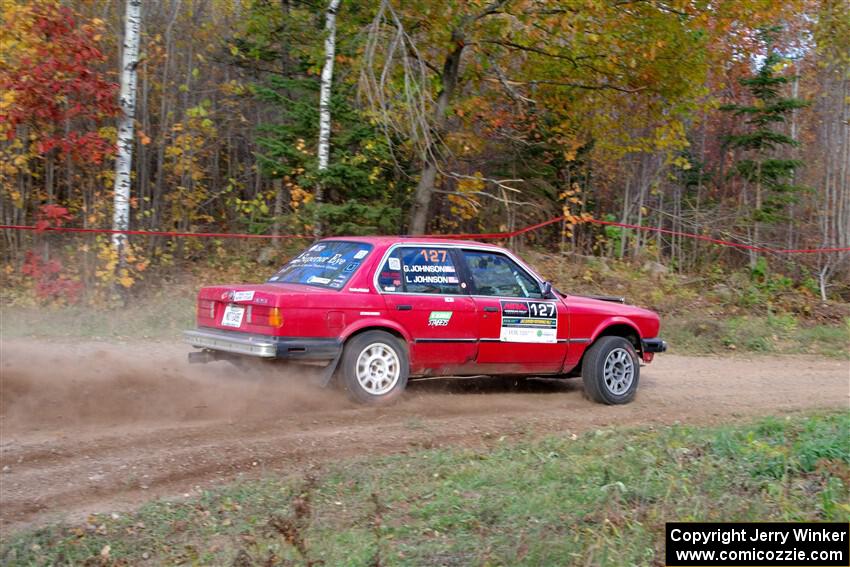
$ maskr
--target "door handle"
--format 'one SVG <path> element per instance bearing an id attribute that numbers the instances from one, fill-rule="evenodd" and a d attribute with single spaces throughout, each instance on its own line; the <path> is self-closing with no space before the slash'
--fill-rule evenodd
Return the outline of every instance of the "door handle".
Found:
<path id="1" fill-rule="evenodd" d="M 485 312 L 499 312 L 499 308 L 497 307 L 489 306 L 485 306 L 484 309 Z"/>
<path id="2" fill-rule="evenodd" d="M 397 310 L 402 311 L 408 311 L 412 310 L 412 305 L 397 305 L 396 308 Z"/>

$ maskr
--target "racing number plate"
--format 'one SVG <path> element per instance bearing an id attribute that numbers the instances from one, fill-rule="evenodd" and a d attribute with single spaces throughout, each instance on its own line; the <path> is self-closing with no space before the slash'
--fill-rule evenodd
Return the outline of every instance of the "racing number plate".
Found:
<path id="1" fill-rule="evenodd" d="M 228 304 L 226 307 L 222 318 L 221 325 L 231 327 L 240 327 L 241 325 L 245 310 L 243 306 Z"/>

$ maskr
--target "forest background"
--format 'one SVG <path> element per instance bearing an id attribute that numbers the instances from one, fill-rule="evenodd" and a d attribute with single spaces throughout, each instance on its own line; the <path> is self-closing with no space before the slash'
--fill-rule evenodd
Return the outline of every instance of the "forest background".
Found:
<path id="1" fill-rule="evenodd" d="M 850 248 L 850 3 L 846 0 L 412 0 L 318 1 L 279 0 L 145 0 L 141 6 L 129 226 L 134 230 L 243 233 L 260 235 L 439 234 L 511 231 L 558 216 L 565 220 L 502 243 L 524 252 L 565 290 L 627 292 L 662 311 L 703 309 L 705 300 L 726 312 L 817 317 L 847 326 L 850 253 L 778 254 L 725 247 L 670 234 L 597 225 L 587 220 L 611 221 L 696 234 L 773 249 Z M 0 222 L 7 226 L 112 228 L 125 2 L 114 0 L 0 0 Z M 103 305 L 140 298 L 170 286 L 228 278 L 259 281 L 309 240 L 245 241 L 133 235 L 120 258 L 107 235 L 2 230 L 4 305 Z M 329 156 L 325 167 L 319 162 L 320 94 L 331 11 L 335 17 Z"/>

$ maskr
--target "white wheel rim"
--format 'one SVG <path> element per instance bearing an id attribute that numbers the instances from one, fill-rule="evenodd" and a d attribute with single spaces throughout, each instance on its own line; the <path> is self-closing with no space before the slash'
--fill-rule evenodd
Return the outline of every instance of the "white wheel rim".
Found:
<path id="1" fill-rule="evenodd" d="M 604 370 L 603 374 L 606 387 L 611 394 L 621 395 L 628 391 L 634 380 L 634 361 L 630 353 L 625 348 L 614 348 L 607 356 L 604 363 Z"/>
<path id="2" fill-rule="evenodd" d="M 363 349 L 357 359 L 356 366 L 356 376 L 359 384 L 367 393 L 378 396 L 386 394 L 395 387 L 399 379 L 401 367 L 398 356 L 394 350 L 384 343 L 377 342 L 369 345 Z"/>

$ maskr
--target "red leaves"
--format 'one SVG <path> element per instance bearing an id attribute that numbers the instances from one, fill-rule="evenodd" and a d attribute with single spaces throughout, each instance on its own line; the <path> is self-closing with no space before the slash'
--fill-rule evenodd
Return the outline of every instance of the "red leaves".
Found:
<path id="1" fill-rule="evenodd" d="M 41 232 L 50 227 L 61 227 L 66 220 L 71 220 L 72 218 L 65 207 L 53 204 L 41 205 L 37 214 L 37 221 L 35 225 L 37 231 Z"/>
<path id="2" fill-rule="evenodd" d="M 35 291 L 38 297 L 42 299 L 64 300 L 68 303 L 75 303 L 79 301 L 83 287 L 82 283 L 62 274 L 63 266 L 58 260 L 45 261 L 38 255 L 29 250 L 26 254 L 24 263 L 21 269 L 21 273 L 35 280 Z"/>
<path id="3" fill-rule="evenodd" d="M 39 135 L 34 149 L 43 154 L 58 149 L 67 157 L 80 164 L 97 164 L 114 151 L 111 143 L 102 137 L 92 126 L 118 115 L 116 100 L 119 86 L 93 67 L 107 59 L 99 49 L 97 27 L 76 21 L 74 12 L 52 0 L 38 0 L 26 8 L 33 15 L 28 25 L 23 18 L 14 18 L 2 24 L 3 31 L 15 36 L 26 36 L 29 49 L 0 67 L 0 90 L 10 93 L 15 103 L 7 107 L 2 117 L 5 137 L 10 140 L 15 137 L 18 124 L 28 124 Z M 66 124 L 72 127 L 66 134 Z"/>

